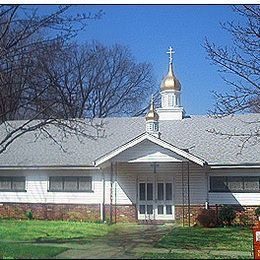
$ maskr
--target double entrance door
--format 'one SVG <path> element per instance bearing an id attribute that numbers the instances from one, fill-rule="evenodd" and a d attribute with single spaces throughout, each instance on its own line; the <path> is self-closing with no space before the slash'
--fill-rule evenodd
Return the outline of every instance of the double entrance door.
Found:
<path id="1" fill-rule="evenodd" d="M 174 209 L 174 202 L 173 204 L 174 196 L 174 190 L 173 180 L 168 179 L 160 180 L 152 180 L 146 179 L 148 180 L 139 180 L 138 185 L 138 219 L 143 220 L 175 220 Z"/>

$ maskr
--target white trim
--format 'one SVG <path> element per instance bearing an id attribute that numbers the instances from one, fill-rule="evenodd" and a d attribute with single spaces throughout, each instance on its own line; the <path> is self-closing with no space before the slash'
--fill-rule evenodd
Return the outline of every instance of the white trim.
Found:
<path id="1" fill-rule="evenodd" d="M 103 156 L 99 158 L 95 161 L 92 163 L 96 166 L 98 166 L 109 160 L 113 158 L 124 151 L 136 145 L 145 140 L 148 140 L 158 145 L 175 153 L 199 165 L 203 166 L 207 163 L 205 161 L 189 153 L 170 144 L 154 136 L 147 133 L 145 133 L 141 135 L 132 140 L 118 148 Z"/>
<path id="2" fill-rule="evenodd" d="M 209 165 L 210 169 L 241 169 L 256 168 L 260 168 L 260 165 Z"/>
<path id="3" fill-rule="evenodd" d="M 0 166 L 0 170 L 55 170 L 69 170 L 67 169 L 74 170 L 99 170 L 100 168 L 101 167 L 91 166 L 14 166 L 16 167 L 10 166 Z"/>

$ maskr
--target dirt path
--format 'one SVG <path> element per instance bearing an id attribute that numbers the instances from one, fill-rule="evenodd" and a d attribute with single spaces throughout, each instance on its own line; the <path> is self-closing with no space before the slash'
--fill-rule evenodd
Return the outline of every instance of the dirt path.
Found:
<path id="1" fill-rule="evenodd" d="M 113 232 L 102 238 L 93 240 L 91 243 L 83 244 L 72 244 L 68 243 L 61 245 L 70 249 L 55 257 L 57 258 L 66 258 L 89 259 L 136 259 L 140 257 L 144 251 L 143 249 L 147 250 L 152 249 L 155 244 L 160 238 L 171 230 L 172 226 L 164 225 L 155 225 L 151 226 L 140 225 L 135 228 L 131 229 L 117 229 Z M 163 252 L 169 252 L 165 249 L 162 249 Z"/>

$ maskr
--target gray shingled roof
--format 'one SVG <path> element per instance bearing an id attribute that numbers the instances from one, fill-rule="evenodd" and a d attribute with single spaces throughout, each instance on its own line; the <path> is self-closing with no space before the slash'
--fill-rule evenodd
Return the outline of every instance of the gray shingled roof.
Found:
<path id="1" fill-rule="evenodd" d="M 118 147 L 145 132 L 145 118 L 135 117 L 132 118 L 110 118 L 104 119 L 105 124 L 104 128 L 106 136 L 96 140 L 85 138 L 83 141 L 74 136 L 69 136 L 63 143 L 64 151 L 52 141 L 46 138 L 41 138 L 36 141 L 34 133 L 29 133 L 16 140 L 4 153 L 0 155 L 0 166 L 84 166 L 91 165 L 94 160 Z M 161 139 L 182 149 L 187 149 L 193 154 L 205 160 L 210 164 L 260 164 L 260 143 L 253 145 L 253 140 L 243 149 L 241 155 L 239 146 L 241 142 L 240 138 L 233 138 L 229 139 L 223 136 L 210 133 L 209 130 L 214 129 L 223 133 L 248 133 L 255 130 L 257 124 L 250 124 L 250 122 L 258 120 L 260 123 L 260 114 L 249 114 L 245 115 L 238 115 L 230 117 L 216 119 L 205 116 L 192 116 L 183 120 L 169 121 L 160 121 Z M 2 135 L 5 130 L 1 128 Z"/>

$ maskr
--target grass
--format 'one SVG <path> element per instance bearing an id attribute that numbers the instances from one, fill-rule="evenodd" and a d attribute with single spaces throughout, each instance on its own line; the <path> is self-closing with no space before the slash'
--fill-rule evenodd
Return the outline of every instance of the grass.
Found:
<path id="1" fill-rule="evenodd" d="M 0 220 L 0 240 L 25 241 L 38 241 L 55 240 L 78 239 L 91 239 L 103 236 L 107 234 L 112 227 L 104 224 L 81 222 L 57 221 L 26 220 Z"/>
<path id="2" fill-rule="evenodd" d="M 186 249 L 195 249 L 199 250 L 203 249 L 218 250 L 243 251 L 250 251 L 252 247 L 252 232 L 249 228 L 233 227 L 215 228 L 185 227 L 175 227 L 171 233 L 163 237 L 156 246 L 167 248 Z"/>
<path id="3" fill-rule="evenodd" d="M 237 255 L 232 255 L 232 252 L 229 253 L 228 251 L 251 252 L 253 240 L 252 231 L 248 228 L 234 227 L 212 228 L 186 227 L 175 227 L 171 232 L 163 237 L 156 245 L 156 247 L 169 249 L 169 253 L 154 253 L 156 254 L 149 253 L 144 255 L 144 258 L 159 259 L 232 259 L 236 258 L 245 259 L 245 257 Z M 212 254 L 211 250 L 217 251 L 221 252 L 218 254 Z M 227 251 L 226 255 L 222 251 Z M 179 251 L 183 250 L 183 252 Z"/>
<path id="4" fill-rule="evenodd" d="M 103 237 L 107 235 L 115 237 L 119 235 L 129 237 L 134 241 L 135 233 L 145 232 L 142 226 L 131 224 L 125 224 L 109 225 L 96 223 L 80 222 L 56 221 L 24 220 L 0 220 L 0 259 L 3 258 L 51 258 L 69 249 L 81 247 L 93 243 L 91 246 L 95 245 L 94 239 Z M 170 232 L 162 237 L 153 248 L 153 253 L 147 253 L 139 255 L 143 258 L 156 259 L 243 259 L 250 258 L 250 252 L 252 248 L 252 231 L 247 228 L 234 227 L 218 228 L 212 228 L 186 227 L 174 226 Z M 246 255 L 240 257 L 239 253 L 233 253 L 230 251 L 247 252 Z"/>
<path id="5" fill-rule="evenodd" d="M 66 248 L 52 247 L 40 247 L 36 245 L 29 244 L 29 245 L 21 243 L 10 243 L 0 242 L 0 259 L 4 259 L 9 258 L 14 259 L 18 258 L 19 259 L 31 259 L 40 258 L 44 259 L 48 258 L 53 257 L 67 250 Z"/>
<path id="6" fill-rule="evenodd" d="M 174 253 L 167 253 L 145 254 L 143 257 L 143 259 L 247 259 L 243 256 L 239 256 L 235 255 L 236 256 L 228 255 L 215 255 L 208 253 L 199 253 L 195 252 L 185 253 L 181 252 L 176 252 Z"/>
<path id="7" fill-rule="evenodd" d="M 90 242 L 94 238 L 102 237 L 107 234 L 113 227 L 103 224 L 80 222 L 55 221 L 25 220 L 20 221 L 18 220 L 0 220 L 0 258 L 45 258 L 52 257 L 68 249 L 66 247 L 38 246 L 33 244 L 36 242 L 54 242 L 59 243 L 67 241 L 65 240 L 78 239 L 84 243 Z"/>

